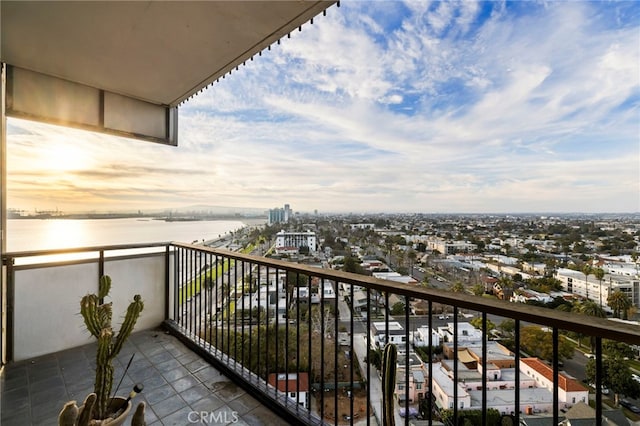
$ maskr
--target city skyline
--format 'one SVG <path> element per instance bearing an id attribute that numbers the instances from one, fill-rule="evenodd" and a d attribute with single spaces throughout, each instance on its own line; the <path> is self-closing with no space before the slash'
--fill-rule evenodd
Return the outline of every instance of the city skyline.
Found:
<path id="1" fill-rule="evenodd" d="M 198 204 L 269 209 L 289 202 L 295 211 L 466 213 L 573 212 L 640 212 L 640 5 L 634 2 L 456 3 L 345 2 L 315 20 L 197 96 L 180 108 L 179 147 L 170 147 L 12 119 L 8 119 L 8 205 L 13 208 L 100 211 L 177 208 Z"/>

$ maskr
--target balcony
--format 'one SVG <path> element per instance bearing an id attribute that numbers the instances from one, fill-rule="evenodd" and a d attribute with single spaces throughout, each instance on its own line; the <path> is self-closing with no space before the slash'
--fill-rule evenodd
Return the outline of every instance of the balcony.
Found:
<path id="1" fill-rule="evenodd" d="M 599 426 L 613 404 L 602 388 L 605 354 L 603 339 L 640 345 L 640 330 L 632 325 L 463 294 L 458 294 L 189 244 L 161 243 L 153 245 L 102 247 L 50 252 L 10 253 L 3 258 L 8 272 L 7 350 L 11 359 L 2 376 L 2 423 L 30 418 L 31 424 L 55 424 L 55 416 L 63 401 L 83 398 L 91 387 L 90 372 L 92 347 L 77 315 L 80 296 L 95 290 L 99 275 L 108 274 L 113 280 L 112 297 L 116 313 L 134 293 L 141 293 L 146 307 L 126 352 L 119 359 L 120 374 L 132 352 L 137 354 L 121 388 L 142 380 L 146 389 L 140 397 L 149 403 L 147 424 L 183 424 L 191 411 L 220 417 L 227 408 L 248 424 L 381 424 L 381 383 L 374 359 L 376 335 L 397 337 L 399 324 L 404 334 L 396 339 L 401 361 L 397 368 L 396 396 L 410 389 L 409 398 L 395 398 L 394 409 L 397 424 L 410 424 L 413 420 L 400 414 L 420 415 L 429 424 L 436 424 L 442 416 L 453 425 L 474 409 L 481 424 L 490 424 L 490 408 L 514 424 L 532 419 L 557 425 L 582 400 L 593 407 L 592 417 Z M 489 339 L 489 323 L 502 319 L 514 320 L 513 344 L 519 348 L 526 326 L 539 325 L 551 342 L 551 355 L 544 361 Z M 577 348 L 569 376 L 569 365 L 562 366 L 565 335 L 588 342 Z M 441 329 L 444 342 L 441 352 L 429 351 L 438 335 L 430 331 L 414 341 L 426 344 L 426 348 L 413 345 L 415 329 Z M 581 352 L 591 353 L 595 355 L 595 381 L 593 389 L 582 382 L 587 359 Z M 391 316 L 388 308 L 391 294 L 406 302 L 402 315 Z M 411 315 L 411 299 L 427 302 L 426 315 Z M 364 316 L 351 306 L 355 292 L 365 295 Z M 482 320 L 480 329 L 474 332 L 466 322 L 471 318 Z M 318 289 L 334 288 L 330 298 Z M 318 299 L 307 297 L 317 291 Z"/>

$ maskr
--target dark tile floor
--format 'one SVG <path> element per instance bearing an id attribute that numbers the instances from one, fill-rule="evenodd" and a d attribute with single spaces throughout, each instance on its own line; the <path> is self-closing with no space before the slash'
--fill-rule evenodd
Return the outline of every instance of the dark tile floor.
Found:
<path id="1" fill-rule="evenodd" d="M 135 332 L 117 357 L 114 388 L 117 384 L 133 352 L 134 358 L 117 394 L 126 396 L 135 383 L 144 383 L 144 391 L 135 398 L 132 412 L 139 401 L 146 401 L 146 421 L 148 426 L 174 426 L 225 424 L 250 425 L 284 425 L 283 420 L 244 391 L 176 339 L 161 330 Z M 6 365 L 0 377 L 0 425 L 5 426 L 56 426 L 58 413 L 66 401 L 77 400 L 79 405 L 93 388 L 93 370 L 95 351 L 95 343 L 81 347 Z M 203 420 L 199 418 L 201 411 L 205 415 Z"/>

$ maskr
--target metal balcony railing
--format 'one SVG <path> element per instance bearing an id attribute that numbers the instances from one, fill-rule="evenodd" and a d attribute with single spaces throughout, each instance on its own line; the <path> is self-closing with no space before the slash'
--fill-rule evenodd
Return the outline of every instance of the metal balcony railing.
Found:
<path id="1" fill-rule="evenodd" d="M 459 424 L 471 410 L 477 414 L 474 424 L 495 424 L 495 414 L 517 424 L 528 415 L 546 416 L 557 425 L 564 411 L 582 400 L 593 403 L 595 424 L 602 425 L 605 340 L 640 345 L 640 327 L 597 318 L 383 280 L 365 276 L 189 244 L 166 243 L 151 245 L 152 253 L 125 254 L 142 246 L 123 246 L 59 251 L 55 254 L 94 252 L 92 259 L 53 261 L 38 265 L 14 266 L 15 258 L 53 254 L 49 252 L 7 254 L 3 261 L 8 267 L 8 340 L 11 352 L 58 350 L 59 334 L 49 349 L 20 344 L 14 340 L 27 338 L 16 328 L 33 316 L 51 316 L 48 307 L 59 317 L 66 307 L 42 301 L 54 298 L 53 286 L 68 300 L 68 291 L 77 291 L 77 287 L 94 285 L 101 273 L 116 275 L 114 290 L 121 290 L 126 297 L 144 290 L 149 327 L 160 322 L 187 345 L 292 424 L 382 424 L 381 380 L 378 368 L 380 350 L 387 342 L 395 343 L 399 351 L 394 412 L 397 424 L 409 424 L 411 417 L 419 416 L 429 423 Z M 595 377 L 593 389 L 561 371 L 570 369 L 561 365 L 572 338 L 593 348 Z M 530 327 L 543 332 L 539 346 L 550 345 L 540 361 L 520 349 Z M 491 326 L 503 319 L 513 320 L 512 333 L 501 341 Z M 572 367 L 584 370 L 587 359 L 579 354 Z M 49 293 L 35 294 L 32 289 L 50 285 Z M 52 334 L 43 328 L 38 335 Z M 72 298 L 71 316 L 77 300 Z M 42 327 L 60 327 L 43 322 Z M 470 320 L 479 330 L 467 325 Z"/>
<path id="2" fill-rule="evenodd" d="M 595 395 L 595 424 L 602 423 L 603 339 L 638 345 L 640 341 L 639 327 L 586 316 L 381 280 L 364 276 L 185 244 L 175 244 L 175 278 L 174 311 L 169 326 L 216 362 L 217 366 L 260 393 L 264 402 L 302 424 L 353 424 L 366 418 L 367 425 L 381 419 L 380 375 L 374 365 L 377 349 L 389 341 L 397 345 L 399 353 L 395 408 L 396 423 L 407 424 L 413 415 L 419 415 L 431 424 L 444 418 L 449 424 L 458 424 L 464 410 L 476 409 L 482 424 L 490 424 L 491 407 L 517 425 L 525 414 L 548 415 L 557 425 L 563 411 L 576 403 L 576 396 L 588 403 L 590 393 Z M 518 350 L 510 351 L 488 337 L 491 318 L 514 319 L 512 347 L 521 348 L 522 330 L 533 324 L 546 333 L 551 343 L 549 362 L 535 360 Z M 567 334 L 587 339 L 593 345 L 595 357 L 595 390 L 560 372 L 562 342 Z M 445 356 L 434 357 L 437 335 L 433 331 L 437 325 L 448 329 L 450 341 L 445 343 Z M 465 318 L 473 317 L 480 326 L 480 339 L 472 339 Z M 490 395 L 497 391 L 510 394 L 508 403 L 496 406 Z M 426 301 L 426 311 L 414 316 L 416 301 Z M 540 400 L 529 397 L 531 387 L 537 390 Z M 419 325 L 428 333 L 421 341 L 418 336 Z M 401 303 L 392 310 L 398 315 L 391 316 L 391 299 Z M 415 349 L 417 342 L 425 343 L 427 349 Z M 495 367 L 507 363 L 509 368 L 500 370 Z M 496 347 L 503 353 L 496 357 Z M 307 392 L 301 401 L 300 392 Z"/>

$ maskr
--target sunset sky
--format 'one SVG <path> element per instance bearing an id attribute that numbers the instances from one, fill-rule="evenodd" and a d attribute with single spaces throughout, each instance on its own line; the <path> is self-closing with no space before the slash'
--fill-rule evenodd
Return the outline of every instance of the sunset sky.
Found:
<path id="1" fill-rule="evenodd" d="M 640 212 L 640 2 L 380 2 L 342 1 L 340 8 L 333 7 L 298 32 L 185 104 L 179 111 L 179 147 L 164 146 L 13 119 L 8 119 L 8 207 L 30 211 L 47 209 L 106 211 L 180 208 L 196 204 L 267 208 L 290 204 L 295 211 L 352 212 Z"/>

